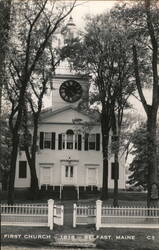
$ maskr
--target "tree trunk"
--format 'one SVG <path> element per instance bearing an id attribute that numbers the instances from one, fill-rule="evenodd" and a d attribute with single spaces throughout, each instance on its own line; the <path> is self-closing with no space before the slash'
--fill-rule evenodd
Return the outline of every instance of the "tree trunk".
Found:
<path id="1" fill-rule="evenodd" d="M 115 153 L 114 159 L 115 165 L 115 167 L 114 172 L 115 170 L 114 176 L 115 174 L 114 181 L 114 190 L 113 205 L 114 207 L 118 207 L 118 176 L 117 178 L 118 172 L 118 165 L 119 167 L 118 163 L 119 165 L 118 160 L 118 155 L 119 154 Z"/>
<path id="2" fill-rule="evenodd" d="M 34 154 L 34 156 L 30 156 L 29 149 L 29 147 L 25 147 L 25 152 L 27 160 L 29 165 L 30 171 L 31 180 L 30 181 L 30 199 L 34 199 L 33 200 L 37 198 L 38 193 L 39 189 L 38 180 L 36 172 L 36 159 Z M 35 153 L 36 155 L 36 152 Z"/>
<path id="3" fill-rule="evenodd" d="M 36 172 L 36 166 L 35 161 L 32 160 L 32 163 L 30 167 L 31 176 L 30 191 L 32 195 L 32 198 L 35 199 L 37 198 L 38 192 L 39 191 L 38 180 Z"/>
<path id="4" fill-rule="evenodd" d="M 11 204 L 12 205 L 14 201 L 14 187 L 15 177 L 16 165 L 18 149 L 19 141 L 19 136 L 17 132 L 15 134 L 14 132 L 12 145 L 11 162 L 9 176 L 8 193 L 8 204 Z"/>
<path id="5" fill-rule="evenodd" d="M 113 112 L 112 119 L 112 126 L 113 136 L 115 137 L 114 144 L 116 145 L 113 145 L 114 151 L 114 170 L 113 168 L 114 174 L 114 182 L 113 199 L 113 206 L 116 207 L 118 206 L 118 179 L 119 163 L 118 159 L 119 151 L 119 137 L 117 125 L 116 121 L 115 112 Z"/>
<path id="6" fill-rule="evenodd" d="M 25 148 L 25 152 L 26 156 L 30 169 L 31 178 L 30 187 L 30 191 L 31 195 L 30 198 L 32 199 L 36 199 L 38 194 L 39 188 L 38 180 L 36 170 L 36 146 L 37 142 L 38 126 L 38 117 L 36 118 L 34 118 L 34 125 L 33 138 L 31 148 L 31 152 L 29 152 L 29 149 L 28 144 Z M 27 137 L 28 133 L 27 128 L 26 126 L 26 130 L 25 132 Z"/>
<path id="7" fill-rule="evenodd" d="M 159 205 L 159 189 L 158 184 L 159 186 L 158 179 L 158 173 L 157 158 L 156 147 L 157 149 L 156 134 L 156 127 L 157 113 L 157 109 L 155 110 L 151 107 L 153 106 L 149 106 L 149 110 L 147 114 L 147 137 L 148 137 L 147 141 L 148 163 L 148 177 L 147 175 L 148 180 L 148 182 L 147 180 L 148 186 L 147 201 L 148 207 L 152 206 L 152 207 L 156 206 L 155 207 Z M 156 192 L 155 190 L 156 188 Z"/>
<path id="8" fill-rule="evenodd" d="M 102 192 L 101 199 L 103 200 L 108 199 L 108 165 L 109 167 L 108 160 L 108 150 L 106 149 L 103 153 L 103 179 Z"/>
<path id="9" fill-rule="evenodd" d="M 101 122 L 102 132 L 102 143 L 103 159 L 103 173 L 102 188 L 102 192 L 101 199 L 103 200 L 108 199 L 108 165 L 109 167 L 108 157 L 109 151 L 108 153 L 109 139 L 109 134 L 110 130 L 108 124 L 107 118 L 104 111 L 104 114 L 103 112 Z"/>

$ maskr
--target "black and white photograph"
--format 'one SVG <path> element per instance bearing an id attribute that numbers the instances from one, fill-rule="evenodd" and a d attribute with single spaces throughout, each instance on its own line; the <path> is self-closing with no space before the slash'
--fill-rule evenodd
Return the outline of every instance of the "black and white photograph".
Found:
<path id="1" fill-rule="evenodd" d="M 159 0 L 114 0 L 4 0 L 0 0 L 0 179 L 1 201 L 1 250 L 51 250 L 101 249 L 110 250 L 159 250 Z"/>

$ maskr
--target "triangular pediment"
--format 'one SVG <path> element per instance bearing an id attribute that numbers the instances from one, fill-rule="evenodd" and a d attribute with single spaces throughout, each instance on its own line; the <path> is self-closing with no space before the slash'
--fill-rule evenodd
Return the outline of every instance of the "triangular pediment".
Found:
<path id="1" fill-rule="evenodd" d="M 54 111 L 53 111 L 50 109 L 47 110 L 42 112 L 41 116 L 40 123 L 70 123 L 75 122 L 79 123 L 88 122 L 96 122 L 94 118 L 88 114 L 86 114 L 83 112 L 79 111 L 73 107 L 69 106 L 68 108 L 68 106 Z"/>

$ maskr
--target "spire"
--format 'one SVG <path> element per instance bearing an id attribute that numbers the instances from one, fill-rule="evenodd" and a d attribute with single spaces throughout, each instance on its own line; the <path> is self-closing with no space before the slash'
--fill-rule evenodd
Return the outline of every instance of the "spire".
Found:
<path id="1" fill-rule="evenodd" d="M 73 20 L 73 19 L 71 15 L 67 24 L 67 27 L 76 26 Z"/>
<path id="2" fill-rule="evenodd" d="M 68 43 L 66 42 L 70 40 L 70 39 L 75 37 L 77 32 L 75 23 L 74 22 L 72 16 L 70 16 L 70 17 L 67 24 L 66 23 L 66 27 L 64 31 L 63 32 L 65 38 L 64 39 L 65 43 Z"/>

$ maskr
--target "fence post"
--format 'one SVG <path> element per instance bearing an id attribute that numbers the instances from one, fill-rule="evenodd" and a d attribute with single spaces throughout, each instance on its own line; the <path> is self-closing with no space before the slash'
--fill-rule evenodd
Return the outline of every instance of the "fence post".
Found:
<path id="1" fill-rule="evenodd" d="M 54 220 L 53 215 L 54 217 L 54 200 L 50 199 L 48 201 L 48 227 L 50 227 L 50 230 L 53 230 L 53 226 Z"/>
<path id="2" fill-rule="evenodd" d="M 101 221 L 102 207 L 102 201 L 101 200 L 97 200 L 96 203 L 96 230 L 99 230 L 101 226 Z"/>
<path id="3" fill-rule="evenodd" d="M 64 206 L 62 204 L 61 209 L 61 224 L 63 227 L 64 223 Z"/>
<path id="4" fill-rule="evenodd" d="M 77 210 L 77 205 L 75 203 L 73 206 L 73 228 L 77 227 L 76 226 L 76 222 Z"/>

